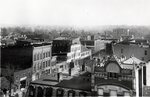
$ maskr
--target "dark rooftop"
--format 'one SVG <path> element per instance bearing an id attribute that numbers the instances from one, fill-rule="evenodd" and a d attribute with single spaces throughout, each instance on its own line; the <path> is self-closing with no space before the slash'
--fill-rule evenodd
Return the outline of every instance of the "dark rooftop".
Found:
<path id="1" fill-rule="evenodd" d="M 56 87 L 60 87 L 65 88 L 74 89 L 78 90 L 91 91 L 91 77 L 86 75 L 90 75 L 90 73 L 86 72 L 87 73 L 83 73 L 83 74 L 76 77 L 70 78 L 72 79 L 67 79 L 60 81 L 62 82 L 57 82 L 59 81 L 55 78 L 57 77 L 47 76 L 46 77 L 46 81 L 45 78 L 42 78 L 38 80 L 32 82 L 32 84 L 33 84 L 48 85 Z"/>
<path id="2" fill-rule="evenodd" d="M 95 80 L 95 84 L 104 85 L 115 85 L 123 87 L 129 90 L 134 88 L 131 86 L 133 86 L 132 81 L 133 80 L 128 81 L 130 80 L 123 80 L 119 81 L 118 79 L 108 79 L 110 80 L 102 78 L 97 78 L 96 76 Z"/>

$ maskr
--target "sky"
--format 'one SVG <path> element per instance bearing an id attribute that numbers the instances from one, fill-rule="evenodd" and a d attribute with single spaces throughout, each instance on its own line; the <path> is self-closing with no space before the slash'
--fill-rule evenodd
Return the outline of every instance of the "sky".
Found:
<path id="1" fill-rule="evenodd" d="M 0 0 L 0 24 L 3 25 L 49 25 L 76 26 L 80 27 L 89 26 L 110 25 L 150 25 L 150 0 Z"/>

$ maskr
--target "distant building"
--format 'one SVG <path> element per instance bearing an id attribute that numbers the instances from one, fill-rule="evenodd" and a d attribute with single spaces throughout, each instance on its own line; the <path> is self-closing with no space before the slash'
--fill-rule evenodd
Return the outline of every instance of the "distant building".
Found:
<path id="1" fill-rule="evenodd" d="M 110 43 L 110 41 L 108 40 L 102 40 L 98 39 L 96 40 L 81 40 L 81 44 L 87 48 L 92 50 L 92 54 L 97 52 L 103 49 L 105 49 L 106 45 L 106 43 Z"/>
<path id="2" fill-rule="evenodd" d="M 58 38 L 57 38 L 53 40 L 52 53 L 53 56 L 57 56 L 62 55 L 67 56 L 67 53 L 70 52 L 70 48 L 72 44 L 72 40 L 64 38 L 65 37 L 60 37 Z"/>
<path id="3" fill-rule="evenodd" d="M 71 50 L 68 54 L 67 52 L 67 58 L 68 56 L 67 62 L 76 61 L 83 59 L 92 55 L 91 50 L 86 48 L 86 47 L 80 44 L 74 44 L 72 45 L 71 46 Z M 76 64 L 77 64 L 77 63 L 76 62 Z"/>
<path id="4" fill-rule="evenodd" d="M 113 46 L 113 54 L 117 56 L 119 58 L 127 57 L 125 58 L 127 59 L 131 57 L 131 56 L 135 56 L 137 58 L 141 60 L 146 61 L 150 60 L 150 45 L 146 43 L 147 44 L 143 44 L 141 41 L 140 44 L 136 42 L 131 42 L 127 41 L 129 42 L 122 42 L 114 44 L 113 44 L 112 48 Z"/>
<path id="5" fill-rule="evenodd" d="M 112 35 L 114 39 L 120 39 L 120 36 L 127 36 L 125 35 L 129 36 L 130 34 L 130 33 L 129 29 L 123 28 L 116 28 L 112 30 L 114 31 L 113 32 Z"/>

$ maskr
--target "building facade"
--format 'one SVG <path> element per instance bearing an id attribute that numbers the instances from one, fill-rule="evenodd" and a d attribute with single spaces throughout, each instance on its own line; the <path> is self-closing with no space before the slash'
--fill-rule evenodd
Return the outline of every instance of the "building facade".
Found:
<path id="1" fill-rule="evenodd" d="M 94 70 L 93 68 L 92 81 L 91 80 L 92 87 L 92 91 L 97 93 L 98 96 L 132 96 L 134 94 L 133 81 L 134 77 L 132 71 L 132 69 L 129 69 L 121 67 L 121 65 L 116 61 L 108 60 L 110 61 L 106 61 L 102 66 L 102 64 L 93 66 Z"/>
<path id="2" fill-rule="evenodd" d="M 92 53 L 95 53 L 101 50 L 106 48 L 106 43 L 110 43 L 112 41 L 106 40 L 97 39 L 95 40 L 81 40 L 81 44 L 87 48 L 92 50 Z"/>
<path id="3" fill-rule="evenodd" d="M 33 69 L 33 72 L 32 70 L 33 75 L 32 76 L 32 80 L 34 80 L 38 79 L 43 76 L 51 73 L 51 57 L 52 59 L 51 55 L 52 57 L 51 45 L 43 45 L 39 46 L 34 46 L 33 49 L 33 67 L 32 65 Z"/>

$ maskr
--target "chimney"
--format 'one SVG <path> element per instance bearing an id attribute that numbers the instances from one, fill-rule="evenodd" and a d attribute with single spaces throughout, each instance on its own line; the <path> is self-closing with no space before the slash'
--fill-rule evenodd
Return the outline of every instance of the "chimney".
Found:
<path id="1" fill-rule="evenodd" d="M 60 81 L 60 73 L 57 73 L 57 79 L 59 83 Z"/>

